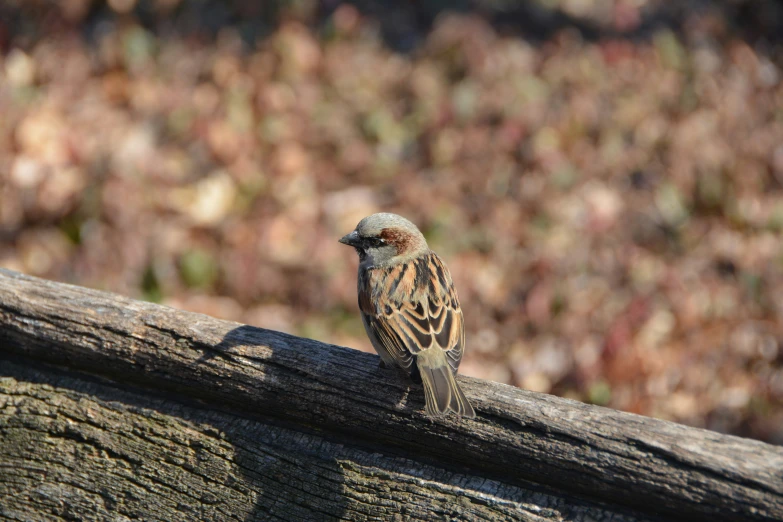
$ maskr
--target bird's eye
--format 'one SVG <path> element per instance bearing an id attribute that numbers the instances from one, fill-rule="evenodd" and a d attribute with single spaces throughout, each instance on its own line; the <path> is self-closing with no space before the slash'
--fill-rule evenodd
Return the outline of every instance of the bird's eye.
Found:
<path id="1" fill-rule="evenodd" d="M 379 247 L 385 244 L 385 240 L 382 239 L 377 237 L 372 237 L 367 239 L 370 246 L 375 247 Z"/>

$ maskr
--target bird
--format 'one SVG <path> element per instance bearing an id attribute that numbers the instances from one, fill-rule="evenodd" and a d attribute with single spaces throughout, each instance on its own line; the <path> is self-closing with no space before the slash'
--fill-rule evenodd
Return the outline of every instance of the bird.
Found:
<path id="1" fill-rule="evenodd" d="M 462 309 L 448 268 L 436 253 L 431 250 L 419 229 L 408 219 L 392 213 L 376 213 L 362 219 L 353 231 L 339 239 L 340 243 L 353 247 L 359 255 L 357 284 L 358 290 L 358 303 L 364 327 L 372 345 L 381 358 L 380 367 L 397 366 L 415 382 L 423 385 L 425 401 L 425 413 L 430 417 L 443 417 L 450 411 L 467 418 L 475 418 L 475 411 L 454 377 L 465 350 L 465 335 Z"/>

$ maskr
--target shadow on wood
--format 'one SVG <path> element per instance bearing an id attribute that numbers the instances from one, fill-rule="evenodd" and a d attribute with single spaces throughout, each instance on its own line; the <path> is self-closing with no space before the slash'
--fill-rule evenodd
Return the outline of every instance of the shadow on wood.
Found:
<path id="1" fill-rule="evenodd" d="M 475 379 L 460 378 L 479 415 L 474 421 L 453 416 L 433 421 L 424 416 L 422 393 L 393 372 L 378 369 L 376 356 L 276 332 L 232 323 L 101 292 L 50 282 L 0 269 L 0 468 L 0 516 L 37 520 L 57 516 L 115 518 L 284 520 L 394 518 L 416 519 L 569 520 L 573 519 L 652 520 L 662 517 L 686 520 L 773 520 L 783 518 L 783 448 L 606 409 Z"/>

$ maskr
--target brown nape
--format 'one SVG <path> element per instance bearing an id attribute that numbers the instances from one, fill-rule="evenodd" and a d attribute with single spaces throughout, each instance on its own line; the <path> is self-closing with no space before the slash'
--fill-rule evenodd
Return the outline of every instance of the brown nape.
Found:
<path id="1" fill-rule="evenodd" d="M 409 232 L 396 228 L 385 228 L 381 230 L 380 237 L 389 244 L 395 246 L 398 255 L 408 252 L 410 249 L 415 247 L 415 239 Z"/>

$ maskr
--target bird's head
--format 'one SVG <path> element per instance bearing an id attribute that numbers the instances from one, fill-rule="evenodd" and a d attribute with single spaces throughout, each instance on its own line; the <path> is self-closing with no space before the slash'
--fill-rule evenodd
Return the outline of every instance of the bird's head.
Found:
<path id="1" fill-rule="evenodd" d="M 390 213 L 378 213 L 366 217 L 360 221 L 355 230 L 341 238 L 338 242 L 354 247 L 358 254 L 362 265 L 369 266 L 377 266 L 392 265 L 415 257 L 429 250 L 426 240 L 417 227 L 410 221 L 398 215 Z"/>

